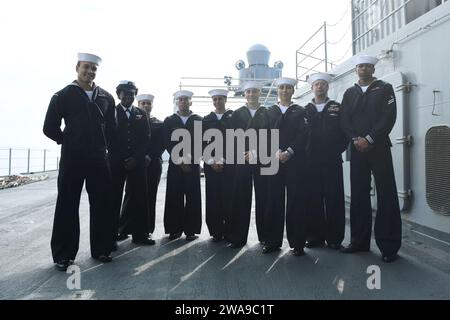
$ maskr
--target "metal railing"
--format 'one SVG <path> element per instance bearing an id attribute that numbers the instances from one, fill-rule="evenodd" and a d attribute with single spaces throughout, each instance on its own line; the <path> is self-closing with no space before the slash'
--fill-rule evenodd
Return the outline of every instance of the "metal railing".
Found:
<path id="1" fill-rule="evenodd" d="M 334 24 L 329 24 L 325 21 L 296 51 L 296 76 L 297 80 L 303 82 L 307 81 L 307 76 L 312 73 L 321 72 L 328 72 L 335 67 L 348 56 L 352 47 L 351 37 L 349 33 L 352 29 L 351 19 L 348 15 L 352 8 L 352 2 L 350 1 L 342 17 Z M 333 33 L 339 32 L 342 35 L 335 41 L 330 41 L 329 33 L 331 29 Z M 337 60 L 336 57 L 338 54 L 341 55 Z M 346 48 L 341 47 L 343 42 Z M 339 25 L 338 29 L 333 28 Z M 344 54 L 341 53 L 346 49 Z M 342 26 L 344 29 L 340 30 Z"/>
<path id="2" fill-rule="evenodd" d="M 37 172 L 41 172 L 57 170 L 59 169 L 59 160 L 60 152 L 59 150 L 39 149 L 34 149 L 4 148 L 0 148 L 0 176 L 7 176 L 15 174 L 28 174 Z"/>
<path id="3" fill-rule="evenodd" d="M 308 74 L 312 72 L 317 72 L 324 71 L 326 72 L 335 66 L 329 61 L 328 56 L 327 24 L 325 21 L 324 24 L 305 41 L 296 52 L 296 78 L 301 81 L 304 81 L 303 77 Z M 312 50 L 308 46 L 313 43 L 313 41 L 317 39 L 317 36 L 323 37 L 323 41 L 318 41 L 320 42 L 316 45 L 313 44 Z M 323 57 L 319 52 L 318 54 L 319 49 L 323 49 Z M 324 69 L 318 69 L 316 68 L 322 65 Z"/>
<path id="4" fill-rule="evenodd" d="M 386 37 L 402 27 L 406 24 L 406 13 L 405 9 L 413 0 L 375 0 L 371 2 L 368 0 L 363 0 L 354 4 L 352 12 L 353 38 L 353 50 L 355 54 L 363 50 Z"/>

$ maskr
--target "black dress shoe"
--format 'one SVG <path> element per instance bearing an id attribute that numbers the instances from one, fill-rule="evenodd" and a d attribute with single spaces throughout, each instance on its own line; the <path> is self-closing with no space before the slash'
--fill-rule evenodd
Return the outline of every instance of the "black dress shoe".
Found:
<path id="1" fill-rule="evenodd" d="M 138 238 L 133 237 L 132 242 L 136 244 L 147 245 L 155 245 L 156 241 L 148 237 L 136 237 Z"/>
<path id="2" fill-rule="evenodd" d="M 182 234 L 181 232 L 179 233 L 172 233 L 170 234 L 168 239 L 170 240 L 174 240 L 180 238 Z"/>
<path id="3" fill-rule="evenodd" d="M 127 234 L 121 234 L 123 233 L 117 235 L 115 240 L 118 241 L 123 241 L 129 238 L 129 235 Z"/>
<path id="4" fill-rule="evenodd" d="M 333 250 L 338 250 L 342 248 L 341 244 L 334 244 L 330 243 L 332 244 L 327 244 L 328 248 L 332 249 Z"/>
<path id="5" fill-rule="evenodd" d="M 241 248 L 245 246 L 245 244 L 237 243 L 230 243 L 229 248 L 231 248 L 236 249 Z"/>
<path id="6" fill-rule="evenodd" d="M 262 253 L 264 254 L 268 254 L 273 252 L 281 250 L 280 249 L 280 248 L 276 246 L 272 246 L 264 245 L 263 250 L 262 248 Z"/>
<path id="7" fill-rule="evenodd" d="M 305 245 L 306 248 L 313 248 L 320 247 L 324 246 L 324 241 L 307 241 Z"/>
<path id="8" fill-rule="evenodd" d="M 387 263 L 391 263 L 395 261 L 398 257 L 397 254 L 392 254 L 394 255 L 384 255 L 382 256 L 382 260 Z"/>
<path id="9" fill-rule="evenodd" d="M 107 263 L 112 261 L 112 257 L 108 254 L 107 256 L 107 254 L 103 254 L 98 256 L 93 257 L 94 259 L 99 261 L 103 263 Z"/>
<path id="10" fill-rule="evenodd" d="M 346 247 L 344 247 L 339 250 L 343 253 L 350 253 L 348 254 L 359 252 L 366 252 L 371 250 L 369 248 L 365 248 L 355 245 L 351 243 Z"/>
<path id="11" fill-rule="evenodd" d="M 69 262 L 72 260 L 60 260 L 62 261 L 57 261 L 55 264 L 55 268 L 60 271 L 66 271 L 68 267 L 72 264 L 74 263 Z"/>
<path id="12" fill-rule="evenodd" d="M 199 236 L 193 235 L 186 235 L 186 241 L 188 241 L 188 242 L 196 240 L 198 237 Z"/>
<path id="13" fill-rule="evenodd" d="M 222 236 L 213 236 L 211 241 L 216 243 L 221 241 L 225 238 Z"/>
<path id="14" fill-rule="evenodd" d="M 294 256 L 301 256 L 305 255 L 304 249 L 302 248 L 294 248 L 293 253 Z"/>

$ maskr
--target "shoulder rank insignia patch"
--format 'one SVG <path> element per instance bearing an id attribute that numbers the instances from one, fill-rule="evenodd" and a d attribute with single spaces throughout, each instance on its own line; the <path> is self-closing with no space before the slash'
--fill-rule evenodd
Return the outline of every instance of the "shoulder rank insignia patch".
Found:
<path id="1" fill-rule="evenodd" d="M 391 96 L 389 102 L 388 100 L 388 105 L 389 105 L 395 102 L 395 98 Z"/>

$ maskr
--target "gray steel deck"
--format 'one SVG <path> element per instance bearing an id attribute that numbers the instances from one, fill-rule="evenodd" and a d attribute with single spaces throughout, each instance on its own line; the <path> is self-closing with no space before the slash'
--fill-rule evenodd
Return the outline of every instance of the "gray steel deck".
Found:
<path id="1" fill-rule="evenodd" d="M 80 249 L 76 261 L 81 270 L 81 290 L 69 290 L 65 284 L 70 275 L 54 269 L 50 249 L 50 241 L 53 215 L 56 196 L 56 173 L 51 173 L 48 180 L 0 192 L 0 299 L 209 299 L 423 299 L 450 299 L 450 254 L 441 250 L 405 240 L 398 261 L 392 264 L 385 264 L 381 262 L 378 250 L 373 243 L 371 253 L 345 255 L 325 248 L 308 250 L 305 257 L 293 257 L 285 242 L 282 252 L 266 255 L 262 255 L 252 220 L 248 245 L 241 250 L 227 248 L 225 243 L 211 243 L 205 223 L 199 240 L 189 243 L 183 238 L 169 242 L 163 232 L 162 216 L 164 202 L 165 178 L 161 182 L 158 200 L 157 227 L 154 236 L 158 244 L 148 247 L 136 246 L 129 240 L 122 242 L 113 262 L 108 264 L 101 264 L 90 258 L 88 235 L 89 222 L 87 195 L 83 193 L 80 209 L 81 225 Z M 368 276 L 367 267 L 377 264 L 381 269 L 381 290 L 369 290 L 366 285 Z"/>

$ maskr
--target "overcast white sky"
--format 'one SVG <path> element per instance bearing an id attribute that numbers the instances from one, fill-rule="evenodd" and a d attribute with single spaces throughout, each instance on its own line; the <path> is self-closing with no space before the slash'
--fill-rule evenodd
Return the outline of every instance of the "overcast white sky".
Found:
<path id="1" fill-rule="evenodd" d="M 0 14 L 0 148 L 10 147 L 21 148 L 55 148 L 55 144 L 42 134 L 42 125 L 51 95 L 76 78 L 75 68 L 77 52 L 90 52 L 98 54 L 103 60 L 95 82 L 115 96 L 115 88 L 119 81 L 125 79 L 135 81 L 141 93 L 151 93 L 156 96 L 154 114 L 162 119 L 172 113 L 172 93 L 177 91 L 181 77 L 209 77 L 220 78 L 226 75 L 239 77 L 234 65 L 238 59 L 246 60 L 246 50 L 255 43 L 264 44 L 271 52 L 270 66 L 279 59 L 284 63 L 283 76 L 295 77 L 295 51 L 325 20 L 332 24 L 336 22 L 347 12 L 347 16 L 339 26 L 329 29 L 329 37 L 332 42 L 341 38 L 350 25 L 349 0 L 279 0 L 275 1 L 257 0 L 192 0 L 188 1 L 174 0 L 159 1 L 73 0 L 56 1 L 50 0 L 16 0 L 3 2 Z M 338 59 L 349 45 L 348 41 L 341 45 L 330 48 L 333 59 Z"/>

